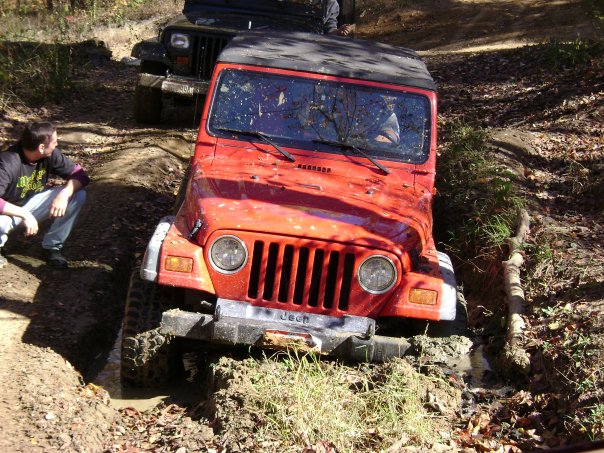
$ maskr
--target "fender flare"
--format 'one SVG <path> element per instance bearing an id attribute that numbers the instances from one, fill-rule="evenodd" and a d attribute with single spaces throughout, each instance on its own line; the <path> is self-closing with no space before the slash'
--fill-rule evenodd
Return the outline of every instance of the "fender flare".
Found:
<path id="1" fill-rule="evenodd" d="M 140 59 L 142 61 L 151 61 L 161 63 L 167 65 L 171 65 L 167 55 L 167 50 L 164 45 L 159 42 L 155 37 L 154 39 L 150 39 L 139 42 L 133 46 L 131 53 L 132 57 Z"/>
<path id="2" fill-rule="evenodd" d="M 166 216 L 161 219 L 156 228 L 147 246 L 140 269 L 140 277 L 144 280 L 154 282 L 158 281 L 157 280 L 159 269 L 159 259 L 162 246 L 165 239 L 175 219 L 175 216 Z"/>
<path id="3" fill-rule="evenodd" d="M 443 278 L 442 289 L 442 301 L 440 309 L 440 320 L 450 321 L 455 320 L 456 316 L 457 298 L 457 286 L 452 263 L 450 257 L 445 253 L 438 251 L 437 253 L 439 264 L 439 269 Z"/>

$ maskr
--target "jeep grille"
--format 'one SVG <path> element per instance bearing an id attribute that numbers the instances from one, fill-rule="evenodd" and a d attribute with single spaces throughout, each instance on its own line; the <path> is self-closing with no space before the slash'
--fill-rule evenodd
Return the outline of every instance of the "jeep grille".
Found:
<path id="1" fill-rule="evenodd" d="M 299 241 L 288 244 L 256 240 L 253 247 L 251 272 L 248 287 L 248 297 L 260 305 L 267 303 L 284 305 L 280 308 L 298 310 L 306 308 L 313 313 L 319 311 L 326 314 L 344 313 L 348 311 L 351 288 L 355 266 L 354 248 L 331 243 L 318 243 L 310 241 L 300 244 Z"/>
<path id="2" fill-rule="evenodd" d="M 208 80 L 211 78 L 214 66 L 219 54 L 232 38 L 231 36 L 215 36 L 210 35 L 206 36 L 196 36 L 194 43 L 194 57 L 193 66 L 195 75 L 202 80 Z"/>

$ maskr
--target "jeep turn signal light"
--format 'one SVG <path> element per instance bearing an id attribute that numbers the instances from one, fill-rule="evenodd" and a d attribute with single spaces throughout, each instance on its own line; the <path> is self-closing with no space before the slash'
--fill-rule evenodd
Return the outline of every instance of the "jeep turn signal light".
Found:
<path id="1" fill-rule="evenodd" d="M 176 59 L 175 63 L 178 65 L 182 66 L 186 66 L 189 64 L 189 60 L 188 56 L 177 56 Z"/>
<path id="2" fill-rule="evenodd" d="M 165 260 L 165 270 L 178 272 L 189 273 L 193 270 L 193 259 L 174 256 L 167 256 Z"/>
<path id="3" fill-rule="evenodd" d="M 425 305 L 436 305 L 437 299 L 437 292 L 432 290 L 423 289 L 415 288 L 411 288 L 409 295 L 409 302 L 411 303 Z"/>

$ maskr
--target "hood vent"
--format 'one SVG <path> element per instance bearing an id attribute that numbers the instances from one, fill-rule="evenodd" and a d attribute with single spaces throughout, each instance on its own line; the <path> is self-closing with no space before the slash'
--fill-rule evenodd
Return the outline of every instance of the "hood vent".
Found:
<path id="1" fill-rule="evenodd" d="M 331 173 L 332 169 L 328 167 L 322 167 L 314 165 L 312 165 L 298 164 L 297 168 L 303 170 L 314 171 L 324 173 Z"/>

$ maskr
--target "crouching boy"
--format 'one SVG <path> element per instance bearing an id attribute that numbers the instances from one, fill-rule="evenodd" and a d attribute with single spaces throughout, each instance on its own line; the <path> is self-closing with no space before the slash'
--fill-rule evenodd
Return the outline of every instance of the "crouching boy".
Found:
<path id="1" fill-rule="evenodd" d="M 1 251 L 8 238 L 8 233 L 16 227 L 22 227 L 26 236 L 35 236 L 38 232 L 39 222 L 49 218 L 54 219 L 49 229 L 43 238 L 42 245 L 48 265 L 58 268 L 67 268 L 68 264 L 61 251 L 86 200 L 86 193 L 83 189 L 90 180 L 82 167 L 63 155 L 57 147 L 57 131 L 53 124 L 46 122 L 29 123 L 24 129 L 19 141 L 0 154 L 0 268 L 8 263 Z M 47 187 L 50 174 L 66 179 L 66 184 L 61 186 Z"/>

